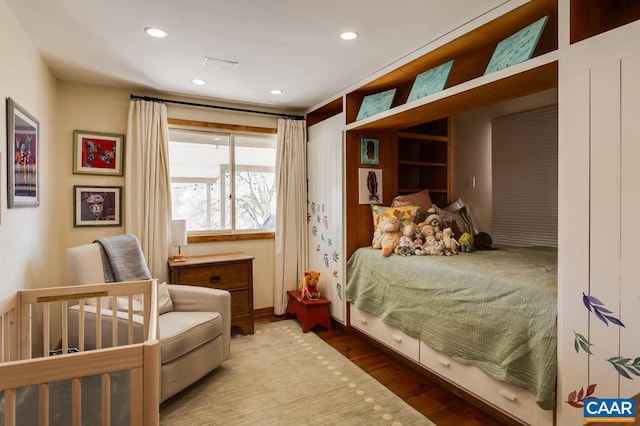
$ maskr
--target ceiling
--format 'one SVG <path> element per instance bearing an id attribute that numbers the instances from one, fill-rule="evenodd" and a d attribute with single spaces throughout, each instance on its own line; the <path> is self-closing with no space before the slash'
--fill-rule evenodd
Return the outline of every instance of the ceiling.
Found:
<path id="1" fill-rule="evenodd" d="M 58 80 L 95 84 L 128 89 L 161 92 L 302 111 L 332 97 L 377 71 L 401 59 L 443 35 L 510 0 L 264 0 L 108 0 L 5 0 Z M 203 64 L 205 56 L 239 63 L 231 71 Z M 161 27 L 170 33 L 165 39 L 152 39 L 142 30 L 149 26 Z M 342 41 L 338 35 L 345 30 L 357 31 L 360 36 L 352 41 Z M 203 87 L 191 83 L 192 77 L 208 81 Z M 271 95 L 271 89 L 282 89 L 282 95 Z"/>

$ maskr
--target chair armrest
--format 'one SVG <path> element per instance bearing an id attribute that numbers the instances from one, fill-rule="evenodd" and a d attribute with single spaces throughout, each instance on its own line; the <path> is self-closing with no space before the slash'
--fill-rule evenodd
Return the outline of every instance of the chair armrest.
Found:
<path id="1" fill-rule="evenodd" d="M 223 320 L 223 344 L 225 352 L 224 359 L 227 359 L 229 355 L 231 328 L 231 295 L 228 291 L 203 287 L 184 285 L 168 284 L 167 286 L 172 300 L 174 311 L 181 311 L 219 312 L 222 316 Z"/>

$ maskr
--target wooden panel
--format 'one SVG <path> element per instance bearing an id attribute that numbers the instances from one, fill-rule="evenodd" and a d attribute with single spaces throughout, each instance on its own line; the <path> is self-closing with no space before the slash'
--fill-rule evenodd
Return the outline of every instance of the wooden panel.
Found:
<path id="1" fill-rule="evenodd" d="M 339 114 L 343 112 L 343 99 L 344 98 L 340 97 L 315 110 L 308 113 L 306 117 L 306 122 L 308 128 L 314 125 L 332 117 Z"/>
<path id="2" fill-rule="evenodd" d="M 637 139 L 640 134 L 640 121 L 637 116 L 640 109 L 640 54 L 622 60 L 621 85 L 622 96 L 621 119 L 621 177 L 622 181 L 621 208 L 621 277 L 620 314 L 626 326 L 621 332 L 620 347 L 621 355 L 634 359 L 640 356 L 640 323 L 637 319 L 640 305 L 640 285 L 638 285 L 638 259 L 640 259 L 640 250 L 635 233 L 628 231 L 636 228 L 640 209 L 640 168 L 637 163 L 640 158 L 640 144 Z M 628 397 L 640 393 L 640 380 L 630 380 L 622 379 L 620 386 L 620 397 Z"/>
<path id="3" fill-rule="evenodd" d="M 249 294 L 248 290 L 237 290 L 231 292 L 231 309 L 234 316 L 240 316 L 249 314 L 248 303 Z"/>
<path id="4" fill-rule="evenodd" d="M 575 331 L 589 338 L 589 314 L 583 305 L 581 295 L 589 291 L 589 134 L 589 106 L 590 74 L 587 69 L 567 75 L 561 75 L 559 97 L 559 150 L 558 257 L 558 297 L 559 301 L 558 328 L 558 381 L 557 425 L 582 424 L 582 409 L 572 407 L 565 402 L 570 392 L 585 389 L 590 383 L 588 373 L 588 355 L 583 351 L 576 353 L 573 346 Z"/>
<path id="5" fill-rule="evenodd" d="M 591 69 L 591 142 L 590 261 L 590 295 L 597 297 L 616 319 L 620 314 L 620 210 L 621 203 L 620 160 L 620 68 L 619 61 L 614 61 Z M 619 355 L 620 327 L 613 324 L 607 324 L 591 314 L 590 323 L 590 340 L 594 345 L 593 350 L 597 357 L 590 357 L 589 378 L 592 383 L 597 383 L 598 398 L 614 398 L 618 396 L 619 375 L 614 368 L 603 360 Z"/>
<path id="6" fill-rule="evenodd" d="M 345 198 L 346 220 L 345 226 L 347 246 L 345 259 L 348 259 L 357 248 L 371 245 L 373 234 L 373 226 L 371 208 L 368 204 L 359 205 L 358 195 L 358 169 L 362 167 L 382 169 L 383 191 L 383 205 L 388 206 L 397 194 L 397 140 L 394 133 L 383 133 L 350 131 L 346 133 L 345 176 Z M 379 139 L 380 164 L 376 166 L 360 165 L 360 141 L 362 137 Z"/>
<path id="7" fill-rule="evenodd" d="M 570 5 L 570 42 L 575 43 L 585 39 L 602 33 L 640 19 L 640 3 L 636 0 L 616 0 L 614 5 L 610 2 L 599 0 L 571 0 Z"/>

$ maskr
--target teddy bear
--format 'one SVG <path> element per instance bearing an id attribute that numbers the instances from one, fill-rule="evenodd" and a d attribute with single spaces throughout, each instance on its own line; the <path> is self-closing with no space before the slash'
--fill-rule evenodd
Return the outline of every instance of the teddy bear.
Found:
<path id="1" fill-rule="evenodd" d="M 436 212 L 435 208 L 432 207 L 427 211 L 428 215 L 424 222 L 423 220 L 419 225 L 420 230 L 425 225 L 429 225 L 433 228 L 436 233 L 442 229 L 440 229 L 441 223 L 441 217 Z"/>
<path id="2" fill-rule="evenodd" d="M 421 256 L 421 255 L 425 255 L 427 254 L 424 249 L 424 242 L 421 236 L 417 235 L 414 239 L 413 241 L 414 255 Z"/>
<path id="3" fill-rule="evenodd" d="M 318 288 L 318 284 L 319 280 L 320 272 L 314 270 L 304 271 L 304 277 L 301 281 L 301 297 L 313 300 L 314 299 L 320 299 L 320 292 Z"/>
<path id="4" fill-rule="evenodd" d="M 420 233 L 424 239 L 430 236 L 435 236 L 435 232 L 434 228 L 430 225 L 422 223 L 419 226 Z"/>
<path id="5" fill-rule="evenodd" d="M 413 240 L 408 236 L 404 235 L 400 237 L 398 246 L 395 248 L 394 253 L 398 255 L 405 256 L 409 256 L 414 254 Z"/>
<path id="6" fill-rule="evenodd" d="M 445 251 L 445 253 L 454 254 L 458 254 L 458 249 L 460 244 L 454 238 L 452 229 L 449 226 L 442 231 L 442 240 Z"/>
<path id="7" fill-rule="evenodd" d="M 460 237 L 458 241 L 460 244 L 460 251 L 469 253 L 475 251 L 473 234 L 472 236 L 470 233 L 464 232 Z"/>
<path id="8" fill-rule="evenodd" d="M 395 216 L 384 216 L 380 218 L 379 228 L 383 233 L 381 241 L 382 256 L 387 257 L 392 253 L 399 243 L 401 235 L 399 219 Z"/>

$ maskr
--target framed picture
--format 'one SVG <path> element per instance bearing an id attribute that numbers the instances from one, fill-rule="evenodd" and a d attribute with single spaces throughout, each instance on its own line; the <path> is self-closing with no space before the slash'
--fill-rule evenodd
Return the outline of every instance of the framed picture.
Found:
<path id="1" fill-rule="evenodd" d="M 396 88 L 382 92 L 365 96 L 362 102 L 357 116 L 356 121 L 360 120 L 387 110 L 391 107 L 396 92 Z"/>
<path id="2" fill-rule="evenodd" d="M 374 169 L 358 168 L 359 176 L 359 204 L 382 204 L 383 197 L 382 196 L 382 169 Z"/>
<path id="3" fill-rule="evenodd" d="M 124 135 L 98 132 L 74 130 L 73 135 L 74 151 L 73 158 L 73 173 L 78 174 L 87 174 L 106 175 L 123 176 L 124 146 Z"/>
<path id="4" fill-rule="evenodd" d="M 39 140 L 39 123 L 37 119 L 26 111 L 10 98 L 7 98 L 6 106 L 7 116 L 7 153 L 7 164 L 8 208 L 23 207 L 37 207 L 39 203 L 39 195 L 40 191 L 39 184 L 38 162 Z"/>
<path id="5" fill-rule="evenodd" d="M 407 100 L 407 102 L 410 102 L 443 90 L 454 62 L 455 61 L 451 60 L 443 64 L 419 74 L 416 78 L 413 85 Z"/>
<path id="6" fill-rule="evenodd" d="M 379 140 L 370 138 L 361 138 L 361 164 L 372 165 L 379 165 Z"/>
<path id="7" fill-rule="evenodd" d="M 122 194 L 122 187 L 82 186 L 74 186 L 74 227 L 87 226 L 122 226 L 121 208 Z"/>
<path id="8" fill-rule="evenodd" d="M 498 43 L 498 44 L 486 69 L 484 75 L 512 66 L 530 59 L 533 53 L 548 19 L 547 15 Z"/>

